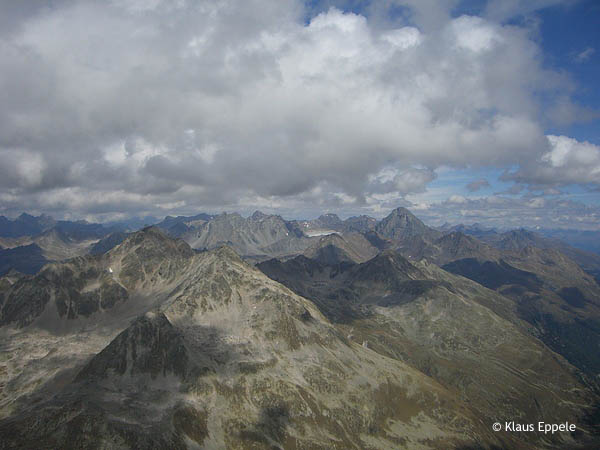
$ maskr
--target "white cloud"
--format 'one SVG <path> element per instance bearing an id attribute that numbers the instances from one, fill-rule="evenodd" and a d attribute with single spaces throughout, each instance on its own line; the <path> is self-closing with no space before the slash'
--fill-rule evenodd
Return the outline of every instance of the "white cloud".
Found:
<path id="1" fill-rule="evenodd" d="M 545 228 L 575 228 L 600 231 L 600 207 L 587 205 L 578 202 L 555 197 L 549 198 L 535 197 L 509 198 L 501 196 L 492 196 L 476 199 L 467 199 L 459 203 L 449 200 L 432 204 L 425 210 L 418 210 L 418 216 L 432 225 L 441 225 L 446 222 L 454 224 L 462 223 L 466 224 L 479 223 L 487 226 L 505 229 L 512 229 L 522 227 L 530 227 L 536 224 L 540 224 Z"/>
<path id="2" fill-rule="evenodd" d="M 587 47 L 587 48 L 576 55 L 575 54 L 574 60 L 579 63 L 582 63 L 588 61 L 592 56 L 595 52 L 595 49 L 592 47 Z"/>
<path id="3" fill-rule="evenodd" d="M 495 45 L 501 44 L 503 40 L 501 34 L 485 20 L 478 17 L 466 16 L 462 16 L 452 22 L 452 29 L 455 35 L 455 39 L 457 46 L 477 53 L 492 50 Z"/>
<path id="4" fill-rule="evenodd" d="M 540 156 L 539 160 L 534 161 L 515 172 L 504 176 L 505 179 L 542 186 L 562 186 L 572 184 L 588 185 L 597 188 L 600 184 L 600 147 L 586 141 L 581 142 L 569 137 L 548 135 L 548 150 Z"/>
<path id="5" fill-rule="evenodd" d="M 449 203 L 460 204 L 467 203 L 467 199 L 463 196 L 457 195 L 452 195 L 448 198 L 447 202 Z"/>

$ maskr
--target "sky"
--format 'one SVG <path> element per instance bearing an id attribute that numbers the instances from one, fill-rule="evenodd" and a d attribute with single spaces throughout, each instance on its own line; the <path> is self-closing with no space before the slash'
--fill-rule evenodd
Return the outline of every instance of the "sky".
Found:
<path id="1" fill-rule="evenodd" d="M 22 212 L 103 221 L 150 215 L 157 216 L 227 211 L 279 213 L 287 218 L 310 218 L 332 211 L 343 217 L 361 214 L 381 217 L 397 206 L 407 207 L 431 224 L 479 222 L 489 226 L 600 229 L 600 3 L 594 0 L 308 0 L 80 0 L 0 0 L 0 215 L 15 216 Z"/>

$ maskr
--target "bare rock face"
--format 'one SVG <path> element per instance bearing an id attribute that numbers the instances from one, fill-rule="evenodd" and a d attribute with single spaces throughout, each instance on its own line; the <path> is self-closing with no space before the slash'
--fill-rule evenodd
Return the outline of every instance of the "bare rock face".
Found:
<path id="1" fill-rule="evenodd" d="M 181 236 L 194 248 L 201 249 L 213 249 L 225 245 L 230 246 L 241 255 L 248 257 L 254 257 L 275 256 L 300 253 L 309 246 L 312 240 L 307 237 L 291 223 L 276 215 L 267 215 L 258 211 L 246 219 L 236 213 L 230 214 L 223 214 L 213 217 L 208 221 L 191 228 Z"/>
<path id="2" fill-rule="evenodd" d="M 183 338 L 179 332 L 174 328 L 163 313 L 157 313 L 149 312 L 135 320 L 130 326 L 121 333 L 104 349 L 87 364 L 77 376 L 76 381 L 88 381 L 105 379 L 111 376 L 125 376 L 134 377 L 139 374 L 149 374 L 153 379 L 160 375 L 165 376 L 172 374 L 181 378 L 185 378 L 189 361 Z"/>

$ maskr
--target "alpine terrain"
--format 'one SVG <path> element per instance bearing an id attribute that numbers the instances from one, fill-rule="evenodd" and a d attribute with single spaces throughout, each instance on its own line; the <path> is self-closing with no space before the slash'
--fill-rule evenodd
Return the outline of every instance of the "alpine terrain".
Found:
<path id="1" fill-rule="evenodd" d="M 398 208 L 380 222 L 365 216 L 343 220 L 331 213 L 313 221 L 287 221 L 279 216 L 256 213 L 246 219 L 235 213 L 171 218 L 136 232 L 115 231 L 98 233 L 86 251 L 70 258 L 54 246 L 54 261 L 27 275 L 10 265 L 0 282 L 0 449 L 63 448 L 280 449 L 515 448 L 594 448 L 600 445 L 598 422 L 600 355 L 600 286 L 575 258 L 578 252 L 532 242 L 480 239 L 457 230 L 438 231 L 427 226 L 406 209 Z M 512 430 L 508 424 L 575 423 L 576 430 L 549 433 Z M 67 239 L 52 228 L 40 232 L 50 240 Z M 503 425 L 499 432 L 491 426 L 497 422 Z"/>

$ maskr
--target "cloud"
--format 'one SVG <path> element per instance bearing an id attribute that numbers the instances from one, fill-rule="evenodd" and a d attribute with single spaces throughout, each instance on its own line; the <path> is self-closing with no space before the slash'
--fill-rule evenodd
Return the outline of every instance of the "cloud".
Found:
<path id="1" fill-rule="evenodd" d="M 486 188 L 490 187 L 490 183 L 485 179 L 479 179 L 471 182 L 466 185 L 467 190 L 471 192 L 476 192 L 484 188 Z"/>
<path id="2" fill-rule="evenodd" d="M 569 125 L 578 122 L 582 123 L 591 121 L 600 118 L 600 111 L 574 103 L 568 96 L 560 95 L 556 99 L 553 105 L 548 108 L 545 112 L 545 114 L 550 121 L 559 125 Z"/>
<path id="3" fill-rule="evenodd" d="M 451 198 L 446 201 L 432 204 L 427 208 L 418 211 L 418 216 L 431 225 L 441 225 L 446 222 L 454 224 L 461 223 L 465 224 L 480 223 L 486 226 L 504 229 L 512 229 L 522 227 L 540 226 L 544 228 L 574 228 L 600 231 L 600 207 L 555 197 L 526 196 L 519 198 L 510 198 L 498 195 L 477 199 L 461 199 Z"/>
<path id="4" fill-rule="evenodd" d="M 521 184 L 514 184 L 509 188 L 503 191 L 494 193 L 494 195 L 501 195 L 505 194 L 510 195 L 517 195 L 521 193 L 522 193 L 525 188 L 525 186 Z"/>
<path id="5" fill-rule="evenodd" d="M 204 1 L 118 0 L 103 2 L 52 2 L 51 7 L 2 6 L 9 27 L 0 31 L 0 192 L 3 211 L 28 210 L 93 214 L 158 214 L 172 207 L 175 212 L 190 212 L 203 208 L 242 208 L 246 205 L 294 205 L 297 211 L 326 206 L 380 208 L 390 203 L 400 204 L 407 194 L 422 192 L 434 178 L 436 167 L 521 167 L 522 183 L 537 182 L 539 167 L 559 170 L 543 157 L 550 147 L 542 129 L 543 109 L 553 108 L 558 91 L 569 101 L 570 83 L 563 75 L 543 68 L 541 50 L 524 28 L 498 24 L 495 2 L 490 2 L 487 18 L 468 16 L 452 18 L 450 12 L 457 2 L 399 2 L 409 11 L 408 20 L 383 24 L 377 20 L 374 3 L 366 16 L 331 8 L 309 18 L 304 3 L 294 0 Z M 588 182 L 595 182 L 594 174 L 586 174 Z"/>
<path id="6" fill-rule="evenodd" d="M 434 180 L 437 176 L 434 171 L 426 168 L 415 168 L 399 169 L 391 167 L 385 167 L 376 174 L 369 177 L 369 182 L 365 189 L 366 194 L 370 194 L 393 193 L 402 196 L 411 193 L 420 193 L 425 191 L 427 184 Z"/>
<path id="7" fill-rule="evenodd" d="M 574 56 L 574 61 L 578 63 L 582 63 L 588 61 L 592 56 L 595 53 L 595 49 L 592 47 L 587 47 L 587 48 Z"/>
<path id="8" fill-rule="evenodd" d="M 467 203 L 467 199 L 463 196 L 457 195 L 452 195 L 448 198 L 447 203 L 450 204 L 462 204 Z"/>
<path id="9" fill-rule="evenodd" d="M 548 135 L 548 150 L 542 154 L 538 160 L 525 165 L 515 172 L 503 174 L 502 179 L 515 181 L 529 184 L 533 186 L 542 186 L 555 187 L 573 184 L 586 185 L 596 189 L 600 188 L 600 147 L 586 141 L 582 142 L 565 136 Z"/>
<path id="10" fill-rule="evenodd" d="M 484 15 L 489 18 L 500 21 L 506 20 L 518 16 L 527 15 L 539 10 L 555 6 L 571 6 L 579 0 L 529 0 L 525 2 L 518 0 L 490 0 L 486 5 Z"/>

